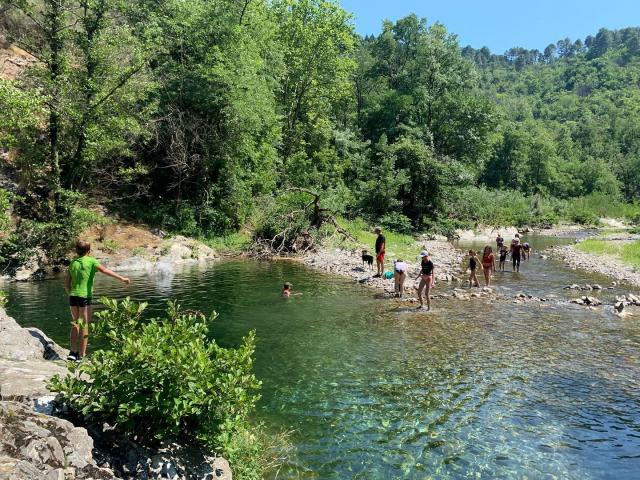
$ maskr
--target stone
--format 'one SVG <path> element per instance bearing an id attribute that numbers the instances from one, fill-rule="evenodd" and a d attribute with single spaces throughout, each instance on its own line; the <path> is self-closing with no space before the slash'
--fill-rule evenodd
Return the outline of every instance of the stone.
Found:
<path id="1" fill-rule="evenodd" d="M 19 268 L 18 268 L 14 274 L 14 279 L 18 281 L 25 281 L 29 280 L 37 273 L 41 270 L 46 261 L 46 256 L 44 252 L 41 248 L 35 248 L 26 262 Z"/>
<path id="2" fill-rule="evenodd" d="M 620 301 L 619 301 L 614 304 L 614 309 L 619 313 L 623 311 L 625 307 L 624 302 Z"/>
<path id="3" fill-rule="evenodd" d="M 583 299 L 579 298 L 576 298 L 569 301 L 573 304 L 584 305 L 584 303 L 585 303 Z"/>
<path id="4" fill-rule="evenodd" d="M 592 291 L 593 289 L 591 285 L 583 285 L 585 286 L 581 287 L 581 290 L 586 291 Z"/>
<path id="5" fill-rule="evenodd" d="M 632 303 L 637 306 L 640 306 L 640 298 L 637 296 L 633 294 L 629 294 L 628 293 L 627 298 L 630 303 Z"/>
<path id="6" fill-rule="evenodd" d="M 134 256 L 126 259 L 121 262 L 117 265 L 112 267 L 112 270 L 117 271 L 149 271 L 153 266 L 152 262 L 142 257 L 138 256 Z"/>
<path id="7" fill-rule="evenodd" d="M 580 288 L 580 286 L 576 284 L 572 284 L 572 285 L 565 286 L 564 289 L 573 290 L 579 290 Z"/>
<path id="8" fill-rule="evenodd" d="M 43 348 L 43 358 L 46 360 L 65 360 L 69 352 L 68 350 L 63 348 L 58 345 L 42 331 L 34 327 L 26 327 L 25 330 L 27 330 L 31 336 L 37 339 L 41 344 Z"/>
<path id="9" fill-rule="evenodd" d="M 586 297 L 582 297 L 583 303 L 590 306 L 598 306 L 602 304 L 602 302 L 598 299 L 594 297 L 588 296 L 584 296 Z"/>
<path id="10" fill-rule="evenodd" d="M 66 420 L 33 412 L 26 405 L 8 401 L 0 401 L 0 473 L 0 477 L 19 480 L 25 479 L 65 480 L 98 478 L 102 480 L 116 479 L 113 472 L 98 467 L 92 456 L 93 442 L 84 428 L 75 427 Z"/>
<path id="11" fill-rule="evenodd" d="M 593 284 L 595 285 L 592 285 L 593 290 L 602 290 L 602 286 L 598 284 Z"/>
<path id="12" fill-rule="evenodd" d="M 67 373 L 66 367 L 61 363 L 45 360 L 46 357 L 55 358 L 61 354 L 66 356 L 66 350 L 62 349 L 36 329 L 25 329 L 19 326 L 15 320 L 7 315 L 5 311 L 0 308 L 0 398 L 7 400 L 15 400 L 33 402 L 41 398 L 52 395 L 46 387 L 46 382 L 55 374 L 63 375 Z"/>
<path id="13" fill-rule="evenodd" d="M 486 286 L 482 288 L 482 292 L 485 293 L 493 293 L 493 289 L 489 287 Z"/>

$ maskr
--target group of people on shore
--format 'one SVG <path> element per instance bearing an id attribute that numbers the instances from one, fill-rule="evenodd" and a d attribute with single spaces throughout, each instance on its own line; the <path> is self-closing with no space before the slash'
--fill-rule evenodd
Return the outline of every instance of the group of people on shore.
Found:
<path id="1" fill-rule="evenodd" d="M 469 280 L 470 286 L 480 287 L 476 271 L 482 268 L 486 287 L 491 285 L 491 280 L 497 270 L 504 272 L 507 256 L 511 257 L 513 272 L 519 272 L 521 261 L 529 261 L 532 251 L 531 244 L 522 241 L 520 234 L 515 234 L 508 248 L 503 237 L 499 232 L 496 241 L 496 249 L 498 256 L 494 254 L 492 247 L 488 245 L 484 247 L 482 258 L 479 258 L 475 250 L 469 250 L 467 271 L 470 271 Z M 435 267 L 428 252 L 423 250 L 419 255 L 420 263 L 415 281 L 420 281 L 416 287 L 419 304 L 418 309 L 425 309 L 430 310 L 431 306 L 430 290 L 436 286 L 435 275 Z M 398 297 L 402 297 L 404 292 L 404 285 L 409 273 L 410 267 L 405 261 L 399 258 L 393 262 L 394 294 Z M 377 235 L 375 246 L 377 272 L 373 277 L 380 277 L 384 275 L 384 261 L 386 250 L 386 240 L 380 227 L 376 227 L 374 231 Z M 366 261 L 366 250 L 363 254 L 363 261 Z"/>
<path id="2" fill-rule="evenodd" d="M 512 268 L 512 272 L 520 272 L 521 261 L 528 261 L 533 251 L 531 245 L 527 242 L 523 242 L 519 234 L 515 234 L 509 247 L 506 246 L 504 239 L 499 232 L 496 241 L 496 250 L 498 254 L 498 266 L 496 269 L 496 256 L 493 252 L 493 248 L 489 245 L 486 245 L 483 250 L 482 258 L 480 259 L 476 251 L 472 249 L 468 251 L 468 257 L 469 285 L 479 287 L 479 283 L 476 272 L 481 265 L 484 276 L 486 286 L 491 286 L 491 280 L 496 271 L 504 272 L 507 256 L 511 256 Z"/>
<path id="3" fill-rule="evenodd" d="M 417 290 L 418 300 L 420 304 L 417 308 L 430 310 L 431 306 L 431 301 L 430 290 L 436 285 L 435 278 L 435 266 L 427 251 L 423 250 L 419 255 L 420 259 L 420 265 L 418 270 L 418 274 L 415 278 L 415 282 L 420 282 L 413 287 Z M 409 264 L 399 257 L 393 263 L 394 294 L 398 297 L 402 297 L 404 292 L 404 285 L 410 270 Z M 386 251 L 386 239 L 380 227 L 376 227 L 374 231 L 377 235 L 375 243 L 375 256 L 377 272 L 373 277 L 382 277 L 384 274 L 384 262 Z M 362 256 L 365 261 L 366 252 Z"/>

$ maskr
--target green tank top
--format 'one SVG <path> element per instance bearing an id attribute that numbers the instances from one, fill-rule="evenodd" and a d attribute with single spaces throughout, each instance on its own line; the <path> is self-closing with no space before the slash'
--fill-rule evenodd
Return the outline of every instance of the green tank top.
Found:
<path id="1" fill-rule="evenodd" d="M 92 298 L 94 277 L 98 266 L 101 264 L 94 257 L 88 256 L 82 256 L 84 257 L 79 257 L 72 261 L 68 270 L 71 281 L 71 287 L 70 296 L 75 296 L 85 298 Z"/>

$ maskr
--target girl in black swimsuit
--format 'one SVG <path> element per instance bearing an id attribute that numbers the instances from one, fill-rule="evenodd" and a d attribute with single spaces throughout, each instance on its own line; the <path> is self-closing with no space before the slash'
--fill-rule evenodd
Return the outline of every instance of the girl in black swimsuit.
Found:
<path id="1" fill-rule="evenodd" d="M 469 250 L 469 264 L 468 269 L 470 270 L 469 281 L 470 286 L 479 287 L 479 283 L 476 275 L 476 271 L 477 267 L 480 263 L 480 261 L 476 254 L 475 250 Z"/>
<path id="2" fill-rule="evenodd" d="M 430 260 L 429 255 L 425 250 L 420 253 L 421 260 L 420 273 L 416 280 L 420 277 L 420 281 L 418 289 L 418 297 L 420 304 L 419 309 L 425 308 L 422 295 L 422 291 L 425 290 L 425 295 L 427 306 L 427 310 L 430 310 L 431 304 L 430 293 L 430 289 L 435 286 L 434 265 L 432 261 Z"/>

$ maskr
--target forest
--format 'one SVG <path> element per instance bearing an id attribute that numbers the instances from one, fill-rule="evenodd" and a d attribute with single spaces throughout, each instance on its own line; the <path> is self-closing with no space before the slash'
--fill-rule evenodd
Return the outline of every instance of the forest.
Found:
<path id="1" fill-rule="evenodd" d="M 463 46 L 445 26 L 411 15 L 396 22 L 383 21 L 379 35 L 358 37 L 352 16 L 333 0 L 0 0 L 0 40 L 28 52 L 30 64 L 16 79 L 0 79 L 0 143 L 3 167 L 20 188 L 0 193 L 0 208 L 18 215 L 21 221 L 2 239 L 1 258 L 14 258 L 23 247 L 42 246 L 51 252 L 63 251 L 79 229 L 93 218 L 91 207 L 100 204 L 113 214 L 178 233 L 207 238 L 250 230 L 255 237 L 271 237 L 292 217 L 286 214 L 308 203 L 307 190 L 319 194 L 324 209 L 345 220 L 360 218 L 398 232 L 431 231 L 444 233 L 481 223 L 492 225 L 552 225 L 562 221 L 592 224 L 606 214 L 640 221 L 640 28 L 604 29 L 583 40 L 562 39 L 541 51 L 514 47 L 503 54 Z"/>

